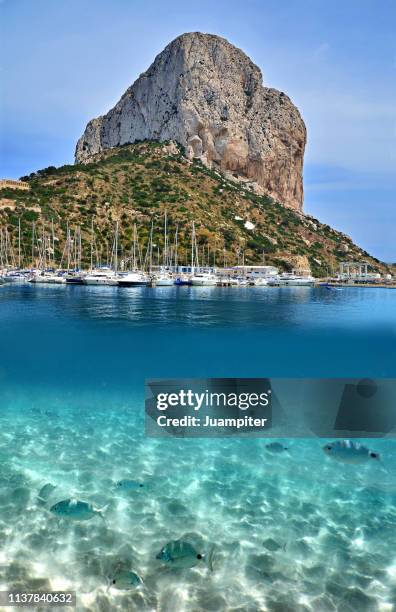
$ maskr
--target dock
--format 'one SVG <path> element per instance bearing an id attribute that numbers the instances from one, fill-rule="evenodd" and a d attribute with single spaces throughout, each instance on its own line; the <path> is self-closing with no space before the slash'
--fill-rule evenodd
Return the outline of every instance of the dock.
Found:
<path id="1" fill-rule="evenodd" d="M 392 289 L 396 289 L 396 283 L 376 282 L 334 282 L 323 280 L 320 284 L 324 285 L 324 284 L 330 287 L 349 288 L 353 287 L 366 288 L 379 288 Z"/>

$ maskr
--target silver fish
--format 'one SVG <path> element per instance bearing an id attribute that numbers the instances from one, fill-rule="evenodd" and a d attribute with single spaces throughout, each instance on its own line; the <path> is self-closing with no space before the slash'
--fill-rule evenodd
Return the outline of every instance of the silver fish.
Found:
<path id="1" fill-rule="evenodd" d="M 117 572 L 111 577 L 110 582 L 110 586 L 119 589 L 131 589 L 139 586 L 143 583 L 142 579 L 135 573 L 136 572 L 123 570 Z"/>
<path id="2" fill-rule="evenodd" d="M 284 452 L 288 450 L 288 447 L 287 447 L 282 444 L 278 442 L 272 442 L 268 444 L 265 447 L 268 452 L 276 453 L 280 453 Z"/>
<path id="3" fill-rule="evenodd" d="M 133 490 L 144 487 L 143 483 L 136 481 L 128 479 L 123 479 L 119 481 L 116 484 L 117 489 L 123 490 L 126 491 Z"/>
<path id="4" fill-rule="evenodd" d="M 67 499 L 58 502 L 50 508 L 50 512 L 62 518 L 73 520 L 88 520 L 98 515 L 103 519 L 102 513 L 106 508 L 99 509 L 95 509 L 92 504 L 74 499 Z"/>
<path id="5" fill-rule="evenodd" d="M 167 543 L 155 557 L 173 568 L 178 569 L 190 568 L 195 566 L 202 562 L 206 563 L 209 569 L 213 572 L 213 555 L 214 547 L 212 546 L 207 555 L 198 552 L 192 544 L 184 540 L 176 540 Z"/>
<path id="6" fill-rule="evenodd" d="M 361 464 L 373 460 L 380 460 L 380 454 L 371 450 L 357 442 L 354 442 L 350 440 L 338 440 L 325 444 L 322 448 L 326 455 L 340 462 L 354 464 Z"/>

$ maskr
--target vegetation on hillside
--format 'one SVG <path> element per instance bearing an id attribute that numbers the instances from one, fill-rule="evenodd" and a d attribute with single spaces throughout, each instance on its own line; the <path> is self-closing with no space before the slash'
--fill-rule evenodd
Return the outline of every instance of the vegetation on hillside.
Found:
<path id="1" fill-rule="evenodd" d="M 31 263 L 33 221 L 37 240 L 43 230 L 49 232 L 54 227 L 55 259 L 59 262 L 65 247 L 67 228 L 73 233 L 79 226 L 81 230 L 83 262 L 87 265 L 90 259 L 91 229 L 93 223 L 95 235 L 95 257 L 103 264 L 108 257 L 113 239 L 115 223 L 119 220 L 120 236 L 120 258 L 129 256 L 132 248 L 133 227 L 136 223 L 141 250 L 146 249 L 152 222 L 155 250 L 162 250 L 164 241 L 163 227 L 165 210 L 167 210 L 169 238 L 171 244 L 178 226 L 179 263 L 189 262 L 191 250 L 191 228 L 194 220 L 201 264 L 233 265 L 243 262 L 253 264 L 274 264 L 283 269 L 291 269 L 299 259 L 308 261 L 314 275 L 324 275 L 338 268 L 339 261 L 366 259 L 377 271 L 385 272 L 386 266 L 355 245 L 349 237 L 312 218 L 284 207 L 268 197 L 256 195 L 243 184 L 228 180 L 219 172 L 208 169 L 198 161 L 190 162 L 184 156 L 182 150 L 163 143 L 143 142 L 112 149 L 100 155 L 94 163 L 49 167 L 22 178 L 30 184 L 30 191 L 7 189 L 0 190 L 0 226 L 7 229 L 10 244 L 17 250 L 19 218 L 25 265 Z M 251 229 L 244 227 L 247 221 L 255 226 Z"/>

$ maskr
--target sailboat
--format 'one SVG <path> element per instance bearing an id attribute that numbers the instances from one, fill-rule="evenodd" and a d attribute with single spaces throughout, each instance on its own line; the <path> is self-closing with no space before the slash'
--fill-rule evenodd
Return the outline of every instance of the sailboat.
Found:
<path id="1" fill-rule="evenodd" d="M 169 251 L 168 244 L 167 221 L 167 213 L 165 210 L 164 227 L 164 245 L 163 260 L 163 264 L 159 271 L 153 275 L 153 283 L 157 286 L 174 286 L 174 281 L 172 273 L 169 270 Z"/>
<path id="2" fill-rule="evenodd" d="M 104 266 L 103 267 L 97 268 L 93 270 L 84 276 L 83 281 L 83 285 L 117 286 L 119 279 L 115 275 L 114 271 L 110 267 Z"/>
<path id="3" fill-rule="evenodd" d="M 138 263 L 137 250 L 138 252 L 140 262 L 140 251 L 138 241 L 136 224 L 134 224 L 133 244 L 132 257 L 132 271 L 125 274 L 120 275 L 118 282 L 118 287 L 131 287 L 146 286 L 150 283 L 150 279 L 148 275 L 147 275 L 139 269 Z"/>
<path id="4" fill-rule="evenodd" d="M 118 286 L 120 278 L 118 274 L 118 247 L 119 225 L 117 220 L 115 231 L 113 248 L 114 258 L 114 269 L 108 266 L 103 266 L 93 269 L 91 268 L 90 272 L 83 277 L 83 285 L 108 286 Z M 91 263 L 93 263 L 92 256 L 91 257 Z"/>
<path id="5" fill-rule="evenodd" d="M 30 283 L 39 284 L 66 284 L 66 277 L 60 272 L 55 272 L 54 233 L 53 222 L 52 225 L 52 238 L 46 231 L 43 224 L 41 238 L 37 239 L 40 261 L 39 270 L 33 271 L 32 276 L 28 279 Z"/>
<path id="6" fill-rule="evenodd" d="M 191 284 L 194 286 L 215 286 L 217 282 L 216 276 L 213 273 L 200 271 L 198 257 L 198 251 L 196 239 L 195 224 L 193 221 L 192 228 L 192 261 L 191 270 L 192 268 Z M 197 271 L 194 270 L 197 268 Z"/>
<path id="7" fill-rule="evenodd" d="M 81 234 L 80 228 L 75 232 L 73 240 L 71 237 L 70 230 L 67 226 L 67 237 L 66 241 L 67 257 L 67 274 L 65 275 L 66 283 L 69 285 L 82 285 L 85 275 L 80 272 L 82 255 Z M 72 248 L 73 244 L 75 245 L 74 252 L 74 265 L 71 269 L 72 261 Z M 93 232 L 93 225 L 92 230 Z"/>

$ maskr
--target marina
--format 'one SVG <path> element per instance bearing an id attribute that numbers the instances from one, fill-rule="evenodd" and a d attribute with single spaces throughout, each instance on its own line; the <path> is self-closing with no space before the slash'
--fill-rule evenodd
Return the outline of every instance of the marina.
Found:
<path id="1" fill-rule="evenodd" d="M 273 265 L 245 263 L 244 253 L 238 252 L 236 265 L 226 265 L 225 258 L 222 266 L 216 264 L 216 254 L 199 247 L 195 222 L 192 222 L 189 249 L 183 251 L 184 264 L 181 260 L 178 224 L 174 228 L 171 241 L 168 214 L 165 210 L 161 246 L 154 243 L 154 222 L 152 220 L 145 244 L 140 240 L 137 225 L 133 224 L 132 240 L 128 252 L 120 244 L 120 224 L 116 221 L 111 247 L 107 254 L 107 261 L 102 263 L 99 255 L 95 227 L 92 219 L 89 237 L 84 238 L 80 227 L 67 226 L 63 248 L 55 247 L 59 242 L 52 222 L 49 231 L 43 223 L 39 231 L 34 222 L 32 226 L 30 250 L 21 242 L 21 223 L 19 218 L 17 237 L 13 240 L 6 227 L 0 230 L 0 283 L 28 282 L 36 284 L 78 285 L 112 287 L 169 287 L 173 286 L 218 287 L 310 287 L 321 284 L 331 287 L 355 286 L 391 288 L 396 286 L 396 275 L 387 274 L 383 276 L 372 269 L 366 261 L 345 261 L 340 263 L 339 272 L 323 278 L 315 278 L 309 269 L 296 269 L 282 270 Z"/>
<path id="2" fill-rule="evenodd" d="M 185 266 L 175 270 L 169 269 L 165 270 L 146 272 L 139 270 L 128 272 L 118 272 L 107 266 L 101 268 L 85 271 L 50 270 L 22 269 L 0 270 L 0 284 L 13 283 L 52 284 L 70 286 L 83 285 L 87 286 L 118 287 L 185 287 L 189 286 L 224 287 L 259 287 L 263 288 L 280 287 L 303 287 L 324 286 L 328 288 L 358 287 L 362 288 L 396 288 L 396 278 L 383 279 L 379 277 L 374 280 L 370 278 L 360 277 L 351 279 L 335 278 L 315 278 L 309 275 L 305 276 L 298 273 L 273 273 L 266 275 L 251 274 L 240 266 L 224 269 L 197 269 L 191 272 L 186 272 Z"/>

